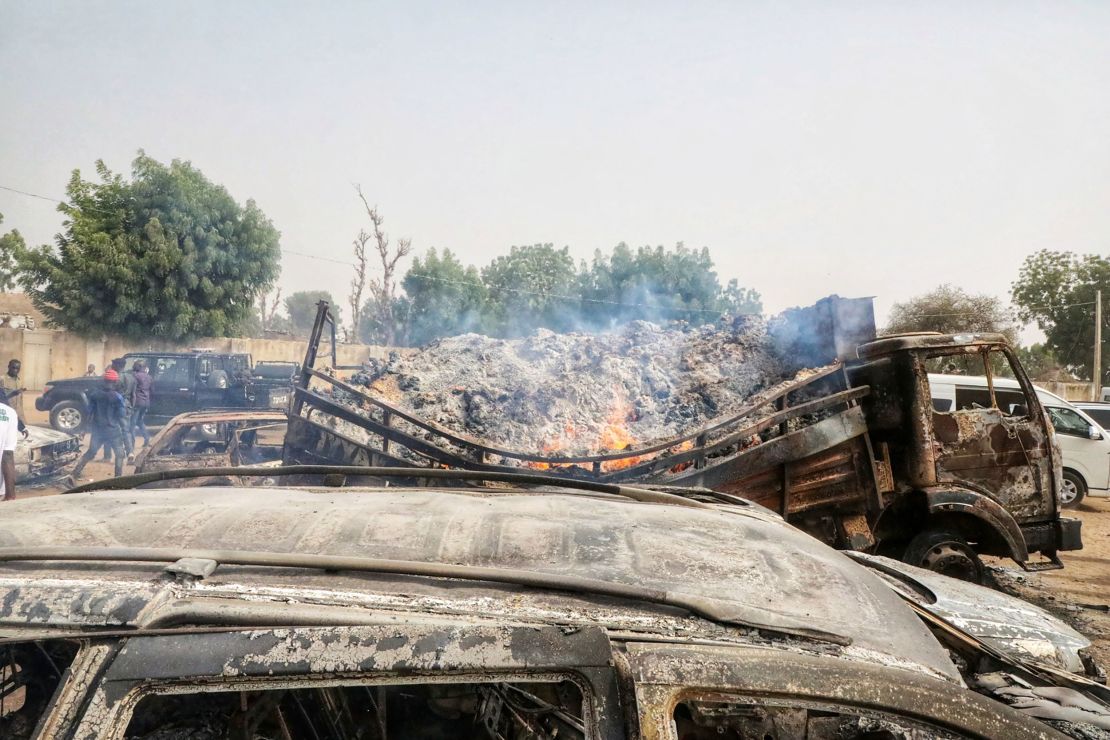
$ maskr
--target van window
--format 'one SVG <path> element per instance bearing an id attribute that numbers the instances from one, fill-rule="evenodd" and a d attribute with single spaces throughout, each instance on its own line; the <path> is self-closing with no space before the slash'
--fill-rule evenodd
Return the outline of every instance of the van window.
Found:
<path id="1" fill-rule="evenodd" d="M 957 379 L 954 391 L 954 402 L 942 391 L 933 393 L 933 408 L 936 413 L 996 408 L 1006 416 L 1025 417 L 1029 416 L 1029 405 L 1024 391 L 1020 388 L 1000 387 L 995 380 L 1008 375 L 1011 379 L 1015 375 L 1009 359 L 1003 351 L 991 350 L 969 354 L 965 352 L 955 354 L 940 352 L 926 358 L 926 367 L 929 371 L 968 376 L 968 385 L 961 385 Z M 998 372 L 1003 365 L 1009 371 L 1005 374 Z"/>
<path id="2" fill-rule="evenodd" d="M 989 389 L 985 387 L 963 387 L 957 386 L 955 393 L 955 404 L 957 409 L 962 410 L 977 408 L 992 408 Z M 1013 414 L 1018 407 L 1024 409 L 1026 405 L 1025 396 L 1020 390 L 999 388 L 995 387 L 995 397 L 998 408 L 1008 415 Z"/>
<path id="3" fill-rule="evenodd" d="M 1084 411 L 1104 428 L 1110 430 L 1110 408 L 1085 408 Z"/>
<path id="4" fill-rule="evenodd" d="M 1087 421 L 1072 409 L 1057 407 L 1048 407 L 1047 411 L 1056 433 L 1088 438 L 1090 425 Z"/>
<path id="5" fill-rule="evenodd" d="M 140 700 L 133 713 L 125 735 L 128 740 L 163 740 L 167 738 L 315 738 L 331 740 L 352 740 L 364 738 L 473 738 L 479 740 L 538 738 L 562 738 L 580 740 L 592 736 L 581 690 L 571 680 L 554 683 L 442 683 L 393 685 L 322 686 L 315 688 L 280 688 L 261 683 L 234 691 L 206 691 L 149 695 Z"/>

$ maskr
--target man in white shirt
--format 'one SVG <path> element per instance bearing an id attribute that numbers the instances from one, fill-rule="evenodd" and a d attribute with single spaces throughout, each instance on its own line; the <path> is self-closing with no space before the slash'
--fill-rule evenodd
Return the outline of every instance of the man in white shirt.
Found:
<path id="1" fill-rule="evenodd" d="M 2 453 L 0 460 L 0 500 L 14 500 L 15 493 L 16 472 L 15 468 L 14 455 L 19 434 L 19 421 L 14 408 L 0 402 L 0 449 Z"/>

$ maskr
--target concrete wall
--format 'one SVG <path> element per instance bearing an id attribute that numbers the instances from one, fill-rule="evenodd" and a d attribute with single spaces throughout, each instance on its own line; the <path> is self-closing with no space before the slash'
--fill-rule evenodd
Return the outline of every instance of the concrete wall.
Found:
<path id="1" fill-rule="evenodd" d="M 291 340 L 235 338 L 201 338 L 186 344 L 163 342 L 131 342 L 117 338 L 87 339 L 66 331 L 0 328 L 0 374 L 5 370 L 8 359 L 19 358 L 25 367 L 22 376 L 25 386 L 32 391 L 40 390 L 49 380 L 83 375 L 89 363 L 95 365 L 97 372 L 101 373 L 112 358 L 136 351 L 179 351 L 191 348 L 207 348 L 217 352 L 243 352 L 251 354 L 254 361 L 303 361 L 308 342 Z M 340 344 L 336 355 L 340 365 L 357 365 L 371 357 L 386 358 L 391 351 L 410 352 L 408 348 L 391 348 L 371 345 Z M 322 345 L 319 366 L 330 364 L 330 345 Z"/>
<path id="2" fill-rule="evenodd" d="M 1063 398 L 1070 401 L 1089 401 L 1094 400 L 1093 395 L 1093 384 L 1085 382 L 1069 382 L 1047 381 L 1042 382 L 1034 381 L 1034 384 Z"/>

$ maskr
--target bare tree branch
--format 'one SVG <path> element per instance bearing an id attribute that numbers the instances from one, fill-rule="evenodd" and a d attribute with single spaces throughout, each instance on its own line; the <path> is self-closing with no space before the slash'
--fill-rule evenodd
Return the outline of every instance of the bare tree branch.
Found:
<path id="1" fill-rule="evenodd" d="M 384 221 L 376 206 L 371 206 L 360 185 L 356 185 L 355 190 L 363 204 L 372 226 L 372 233 L 368 234 L 362 229 L 356 241 L 356 277 L 352 284 L 352 301 L 356 300 L 356 292 L 359 306 L 352 305 L 355 315 L 360 317 L 361 300 L 364 289 L 368 289 L 382 328 L 382 341 L 390 346 L 396 342 L 396 330 L 393 306 L 396 296 L 396 270 L 400 261 L 411 253 L 411 239 L 400 239 L 391 247 L 389 236 L 381 229 Z M 367 259 L 365 255 L 365 245 L 372 237 L 382 269 L 380 277 L 367 278 Z M 353 323 L 357 330 L 360 318 L 356 318 Z"/>
<path id="2" fill-rule="evenodd" d="M 281 288 L 278 286 L 271 301 L 268 292 L 260 294 L 259 299 L 259 315 L 261 326 L 264 331 L 272 329 L 275 316 L 281 302 Z"/>

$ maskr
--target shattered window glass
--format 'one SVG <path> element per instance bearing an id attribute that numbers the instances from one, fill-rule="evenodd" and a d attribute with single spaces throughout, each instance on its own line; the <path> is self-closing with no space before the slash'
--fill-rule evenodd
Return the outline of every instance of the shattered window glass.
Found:
<path id="1" fill-rule="evenodd" d="M 673 717 L 679 740 L 747 740 L 753 738 L 772 740 L 951 740 L 961 736 L 918 721 L 885 713 L 865 711 L 847 707 L 810 705 L 755 701 L 687 701 L 676 706 Z"/>
<path id="2" fill-rule="evenodd" d="M 316 740 L 405 740 L 411 738 L 427 738 L 491 740 L 523 740 L 527 738 L 552 738 L 583 739 L 589 736 L 581 690 L 571 681 L 556 683 L 442 683 L 380 686 L 368 685 L 288 689 L 259 687 L 255 690 L 151 695 L 139 701 L 125 735 L 128 740 L 215 740 L 230 737 L 254 740 L 274 738 L 312 738 Z"/>
<path id="3" fill-rule="evenodd" d="M 10 644 L 0 647 L 0 738 L 7 740 L 23 740 L 31 738 L 38 722 L 45 713 L 67 670 L 75 658 L 78 651 L 76 643 L 60 641 L 36 641 L 26 643 Z"/>
<path id="4" fill-rule="evenodd" d="M 1048 407 L 1047 411 L 1054 428 L 1057 433 L 1088 438 L 1090 424 L 1077 413 L 1070 409 L 1058 407 Z"/>

